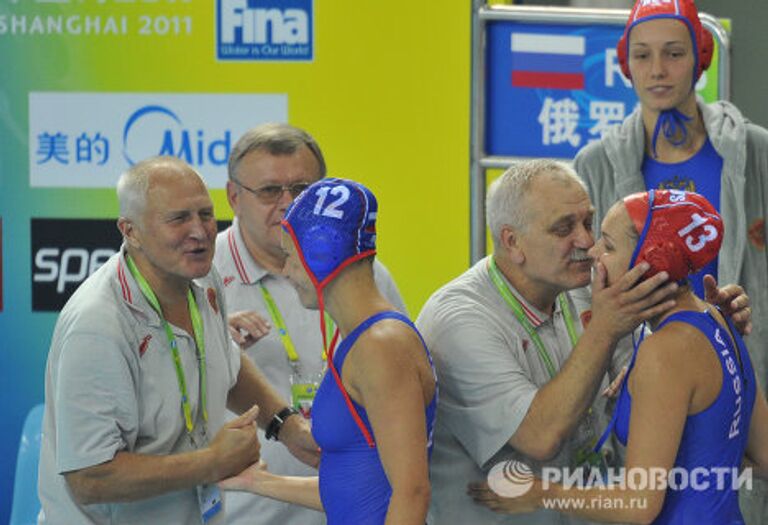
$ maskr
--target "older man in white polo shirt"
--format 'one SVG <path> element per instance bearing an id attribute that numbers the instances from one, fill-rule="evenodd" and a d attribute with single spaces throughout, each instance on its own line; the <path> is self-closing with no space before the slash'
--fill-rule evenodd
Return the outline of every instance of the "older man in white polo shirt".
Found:
<path id="1" fill-rule="evenodd" d="M 644 321 L 672 306 L 666 299 L 677 284 L 662 285 L 666 275 L 662 273 L 636 284 L 648 266 L 637 266 L 611 287 L 605 287 L 605 269 L 598 264 L 591 291 L 584 287 L 590 283 L 592 263 L 586 251 L 593 246 L 592 219 L 594 211 L 582 180 L 567 166 L 547 159 L 515 164 L 490 187 L 487 203 L 487 218 L 494 244 L 494 252 L 431 296 L 416 322 L 433 354 L 441 388 L 431 469 L 432 497 L 430 523 L 435 525 L 496 524 L 549 525 L 583 523 L 580 519 L 545 510 L 515 516 L 498 514 L 475 503 L 467 493 L 467 482 L 483 482 L 490 468 L 507 461 L 521 461 L 537 474 L 543 466 L 566 467 L 605 467 L 611 460 L 593 452 L 595 442 L 607 423 L 604 398 L 596 399 L 599 389 L 607 387 L 606 371 L 619 372 L 627 353 L 614 352 L 620 338 Z M 731 284 L 720 289 L 709 285 L 706 297 L 734 317 L 741 331 L 750 324 L 749 303 L 741 287 Z M 629 351 L 631 342 L 625 338 L 620 346 Z"/>
<path id="2" fill-rule="evenodd" d="M 39 485 L 44 524 L 164 524 L 225 523 L 225 505 L 215 482 L 240 471 L 260 458 L 255 420 L 265 427 L 283 402 L 229 339 L 220 278 L 211 270 L 216 229 L 212 202 L 200 176 L 189 165 L 174 157 L 156 157 L 135 165 L 118 182 L 119 225 L 124 241 L 123 248 L 78 288 L 59 315 L 48 359 Z M 286 440 L 313 450 L 307 426 L 293 423 L 283 432 Z M 246 414 L 225 425 L 226 407 Z"/>
<path id="3" fill-rule="evenodd" d="M 326 364 L 316 310 L 309 310 L 303 307 L 293 287 L 282 274 L 285 256 L 280 244 L 280 220 L 291 201 L 311 183 L 325 176 L 327 167 L 317 142 L 305 131 L 286 124 L 271 123 L 258 126 L 245 133 L 234 146 L 229 161 L 228 200 L 235 214 L 233 225 L 218 235 L 214 263 L 223 279 L 225 295 L 235 330 L 232 336 L 247 349 L 247 353 L 280 394 L 292 402 L 283 412 L 290 419 L 310 416 L 314 392 Z M 316 511 L 248 494 L 228 494 L 228 519 L 234 525 L 320 525 L 326 522 L 324 515 Z M 262 458 L 275 474 L 302 476 L 316 475 L 316 471 L 299 461 L 277 442 L 283 436 L 267 429 L 266 439 L 262 439 Z M 405 313 L 405 307 L 394 282 L 383 265 L 377 261 L 373 264 L 376 283 L 387 299 Z"/>
<path id="4" fill-rule="evenodd" d="M 487 212 L 494 243 L 494 253 L 436 292 L 427 302 L 416 322 L 433 354 L 441 389 L 431 469 L 432 490 L 431 520 L 436 525 L 581 523 L 549 511 L 513 516 L 497 514 L 477 504 L 467 495 L 467 482 L 484 480 L 489 469 L 502 461 L 519 460 L 536 472 L 544 465 L 575 467 L 605 461 L 590 451 L 607 420 L 603 403 L 593 404 L 600 386 L 608 386 L 605 378 L 617 340 L 646 319 L 672 305 L 659 302 L 674 284 L 657 290 L 667 276 L 661 274 L 631 288 L 644 270 L 634 270 L 612 288 L 603 286 L 604 271 L 599 268 L 593 287 L 591 319 L 584 329 L 585 317 L 569 291 L 590 284 L 592 262 L 586 252 L 594 243 L 591 229 L 593 209 L 582 182 L 568 166 L 544 160 L 518 164 L 507 171 L 489 190 Z"/>

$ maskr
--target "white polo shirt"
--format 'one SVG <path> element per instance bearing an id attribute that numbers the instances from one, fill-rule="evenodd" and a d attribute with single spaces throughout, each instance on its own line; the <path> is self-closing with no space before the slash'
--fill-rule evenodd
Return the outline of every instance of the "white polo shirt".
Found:
<path id="1" fill-rule="evenodd" d="M 217 236 L 214 263 L 223 280 L 225 297 L 230 312 L 253 310 L 273 324 L 270 333 L 247 349 L 246 353 L 253 360 L 269 381 L 288 403 L 291 398 L 290 383 L 291 367 L 284 346 L 264 301 L 260 285 L 265 286 L 275 302 L 284 320 L 298 355 L 302 374 L 318 378 L 324 368 L 322 357 L 322 340 L 318 310 L 304 309 L 291 283 L 281 275 L 270 274 L 252 258 L 243 240 L 237 218 L 230 227 Z M 324 513 L 243 493 L 229 493 L 227 500 L 227 522 L 236 525 L 320 525 L 325 523 Z M 301 476 L 317 476 L 317 471 L 295 459 L 283 444 L 265 439 L 260 429 L 261 456 L 267 463 L 271 472 L 282 475 Z M 374 263 L 374 277 L 381 292 L 398 310 L 407 313 L 396 286 L 386 268 L 377 259 Z"/>
<path id="2" fill-rule="evenodd" d="M 79 287 L 62 310 L 54 331 L 46 369 L 45 408 L 39 477 L 39 491 L 46 524 L 201 524 L 195 488 L 178 491 L 130 503 L 79 505 L 73 498 L 62 474 L 107 462 L 119 451 L 153 455 L 167 455 L 194 450 L 186 430 L 181 407 L 181 397 L 168 340 L 159 316 L 146 300 L 126 265 L 123 248 Z M 225 421 L 227 394 L 237 380 L 241 354 L 231 343 L 226 326 L 226 314 L 219 275 L 213 270 L 207 277 L 193 281 L 192 289 L 203 321 L 207 366 L 208 440 L 212 439 Z M 199 413 L 199 369 L 193 336 L 172 325 L 185 375 L 198 441 L 203 418 Z M 224 513 L 220 512 L 213 523 L 224 523 Z"/>
<path id="3" fill-rule="evenodd" d="M 441 388 L 430 473 L 432 484 L 430 523 L 437 525 L 498 524 L 550 524 L 585 523 L 581 520 L 549 511 L 514 516 L 499 514 L 478 505 L 466 494 L 467 484 L 474 481 L 484 481 L 489 470 L 498 463 L 508 460 L 522 461 L 536 473 L 544 465 L 518 452 L 507 444 L 525 416 L 537 391 L 551 379 L 534 343 L 494 285 L 488 270 L 487 257 L 432 295 L 415 321 L 433 355 Z M 560 370 L 572 352 L 572 345 L 558 300 L 551 317 L 529 303 L 506 281 L 507 285 L 521 303 L 524 311 L 548 351 L 556 370 Z M 605 400 L 599 398 L 593 406 L 593 415 L 581 422 L 597 436 L 608 422 Z M 545 464 L 557 466 L 569 466 L 576 451 L 575 442 L 568 440 L 554 459 Z M 577 334 L 582 332 L 579 313 L 570 294 L 566 294 Z M 608 384 L 604 377 L 603 388 Z"/>

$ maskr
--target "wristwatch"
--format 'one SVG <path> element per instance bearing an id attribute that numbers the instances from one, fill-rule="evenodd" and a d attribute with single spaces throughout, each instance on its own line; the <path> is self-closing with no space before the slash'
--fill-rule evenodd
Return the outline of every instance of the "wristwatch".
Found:
<path id="1" fill-rule="evenodd" d="M 275 414 L 273 416 L 266 428 L 265 435 L 267 439 L 277 441 L 278 439 L 279 433 L 285 421 L 291 416 L 300 413 L 293 406 L 286 406 Z"/>

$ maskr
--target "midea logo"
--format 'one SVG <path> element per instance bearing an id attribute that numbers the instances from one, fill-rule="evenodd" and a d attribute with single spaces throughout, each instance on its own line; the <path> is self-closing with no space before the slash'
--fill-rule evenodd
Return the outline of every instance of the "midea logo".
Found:
<path id="1" fill-rule="evenodd" d="M 219 136 L 208 136 L 202 128 L 192 129 L 186 128 L 178 115 L 167 107 L 159 105 L 146 105 L 137 110 L 127 119 L 123 132 L 123 154 L 127 162 L 132 165 L 141 160 L 156 155 L 166 155 L 178 157 L 190 164 L 199 167 L 208 165 L 217 166 L 226 165 L 231 147 L 231 130 L 227 129 Z"/>

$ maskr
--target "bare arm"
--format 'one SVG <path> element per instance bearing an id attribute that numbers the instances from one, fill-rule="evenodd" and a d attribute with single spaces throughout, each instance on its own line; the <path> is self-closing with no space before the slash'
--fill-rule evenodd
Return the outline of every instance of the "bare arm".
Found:
<path id="1" fill-rule="evenodd" d="M 273 499 L 299 505 L 319 511 L 324 511 L 320 498 L 318 477 L 296 477 L 275 475 L 266 470 L 266 466 L 262 461 L 235 476 L 224 480 L 219 483 L 221 489 L 231 491 L 245 491 Z"/>
<path id="2" fill-rule="evenodd" d="M 668 471 L 672 468 L 678 450 L 694 389 L 693 375 L 686 364 L 686 357 L 677 352 L 669 352 L 671 341 L 656 337 L 643 343 L 631 378 L 632 408 L 627 452 L 626 471 L 640 468 L 654 480 L 661 473 L 665 482 Z M 531 512 L 543 507 L 545 503 L 551 508 L 596 521 L 646 524 L 653 522 L 661 510 L 664 501 L 666 484 L 659 482 L 637 487 L 630 484 L 582 489 L 569 487 L 537 480 L 530 492 L 518 498 L 502 498 L 482 484 L 470 485 L 470 493 L 477 502 L 499 512 Z"/>
<path id="3" fill-rule="evenodd" d="M 630 389 L 632 397 L 632 408 L 627 446 L 626 470 L 639 468 L 646 472 L 663 472 L 665 482 L 667 473 L 674 465 L 696 385 L 695 376 L 697 371 L 692 369 L 689 362 L 691 354 L 683 351 L 678 334 L 670 328 L 658 333 L 646 340 L 640 348 L 634 370 L 630 379 Z M 620 508 L 611 510 L 592 508 L 581 515 L 590 519 L 636 523 L 651 523 L 661 511 L 666 493 L 666 485 L 657 482 L 656 486 L 640 487 L 634 491 L 629 484 L 626 488 L 614 487 L 604 490 L 596 489 L 592 494 L 621 501 Z"/>
<path id="4" fill-rule="evenodd" d="M 663 300 L 671 295 L 676 288 L 674 283 L 659 288 L 668 279 L 664 271 L 634 287 L 637 281 L 647 269 L 644 263 L 632 269 L 612 286 L 605 287 L 605 269 L 599 264 L 593 283 L 592 318 L 567 361 L 557 375 L 537 392 L 526 415 L 509 443 L 512 447 L 537 460 L 546 460 L 556 455 L 563 442 L 573 431 L 595 398 L 617 340 L 638 326 L 642 321 L 655 316 L 673 306 L 675 302 Z"/>
<path id="5" fill-rule="evenodd" d="M 423 347 L 415 333 L 398 321 L 386 321 L 376 325 L 362 335 L 346 359 L 342 375 L 351 397 L 364 406 L 372 426 L 379 455 L 392 489 L 392 493 L 385 523 L 403 525 L 424 525 L 430 498 L 427 451 L 427 434 L 425 418 L 425 406 L 432 397 L 435 386 Z"/>
<path id="6" fill-rule="evenodd" d="M 260 408 L 258 423 L 261 428 L 266 428 L 273 416 L 288 404 L 276 391 L 247 355 L 241 352 L 241 365 L 236 385 L 230 390 L 228 400 L 228 408 L 238 413 L 254 404 L 258 404 Z M 315 468 L 319 462 L 319 449 L 311 435 L 310 427 L 301 416 L 293 416 L 288 418 L 279 433 L 279 438 L 297 459 Z"/>
<path id="7" fill-rule="evenodd" d="M 156 496 L 172 491 L 190 488 L 200 484 L 211 483 L 238 472 L 259 459 L 260 450 L 254 420 L 258 412 L 257 406 L 252 408 L 220 429 L 209 446 L 191 452 L 162 456 L 148 455 L 125 452 L 118 452 L 113 459 L 104 463 L 64 474 L 66 481 L 78 501 L 83 504 L 132 501 Z"/>
<path id="8" fill-rule="evenodd" d="M 427 443 L 424 412 L 424 399 L 431 396 L 431 391 L 425 395 L 419 373 L 413 362 L 416 355 L 426 359 L 420 342 L 410 330 L 403 336 L 403 328 L 382 328 L 383 323 L 374 327 L 360 338 L 347 358 L 343 371 L 343 380 L 352 398 L 365 406 L 374 430 L 378 451 L 393 491 L 387 516 L 387 523 L 424 525 L 429 499 L 429 485 L 427 463 Z M 241 490 L 323 511 L 317 477 L 308 478 L 279 476 L 267 472 L 262 464 L 252 466 L 235 477 L 222 481 L 219 485 L 226 490 Z"/>
<path id="9" fill-rule="evenodd" d="M 273 415 L 288 404 L 277 392 L 245 353 L 241 351 L 241 365 L 235 386 L 229 391 L 227 403 L 228 408 L 234 412 L 241 413 L 256 403 L 260 408 L 259 416 L 257 420 L 259 427 L 263 428 L 267 426 Z"/>

